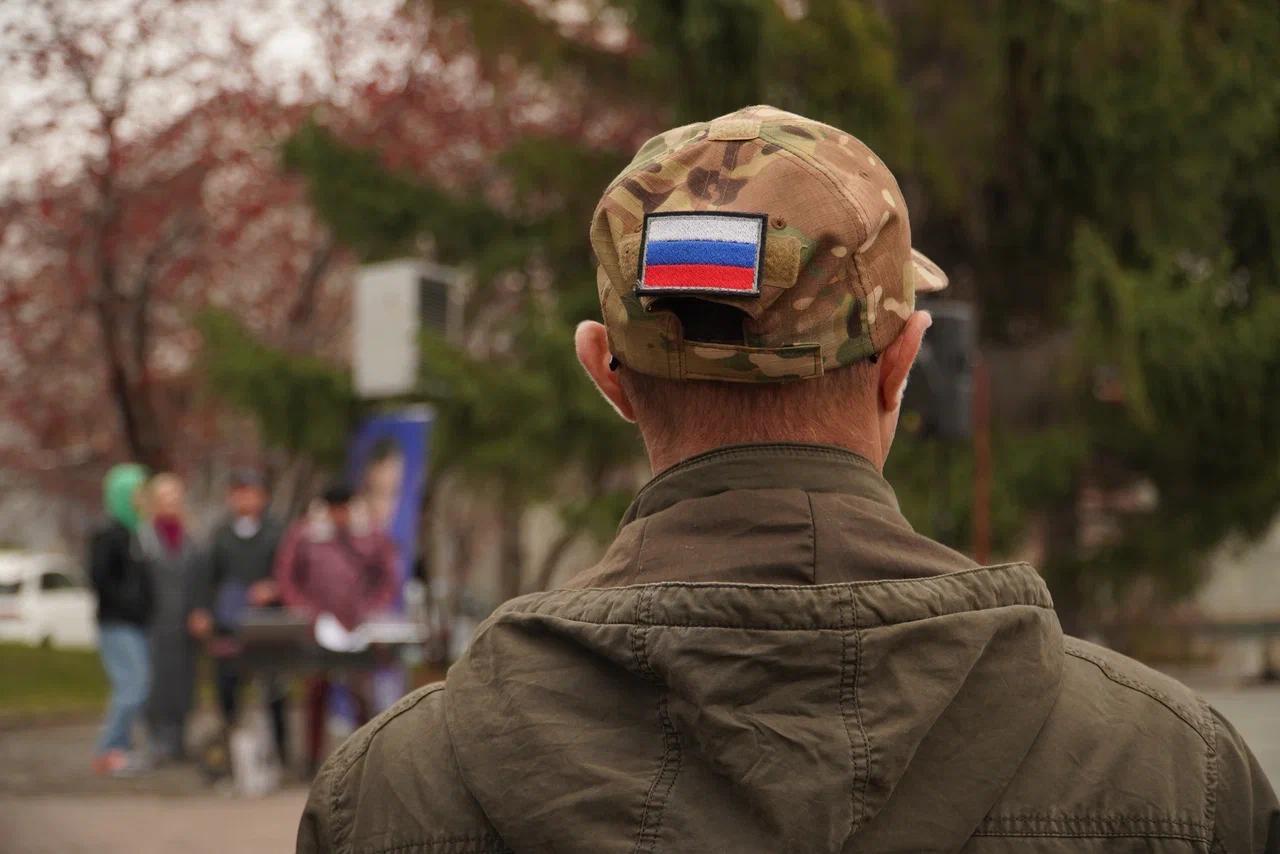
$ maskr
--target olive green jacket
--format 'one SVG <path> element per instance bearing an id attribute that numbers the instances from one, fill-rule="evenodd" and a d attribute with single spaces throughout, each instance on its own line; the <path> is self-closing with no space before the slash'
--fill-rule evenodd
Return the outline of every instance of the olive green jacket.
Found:
<path id="1" fill-rule="evenodd" d="M 331 757 L 315 781 L 297 839 L 302 852 L 893 852 L 1263 851 L 1276 797 L 1236 731 L 1183 685 L 1113 652 L 1063 635 L 1039 574 L 1025 564 L 983 567 L 911 531 L 890 488 L 868 462 L 832 447 L 773 445 L 726 448 L 686 461 L 641 490 L 603 561 L 562 589 L 509 601 L 487 621 L 445 682 L 416 691 L 362 729 Z"/>

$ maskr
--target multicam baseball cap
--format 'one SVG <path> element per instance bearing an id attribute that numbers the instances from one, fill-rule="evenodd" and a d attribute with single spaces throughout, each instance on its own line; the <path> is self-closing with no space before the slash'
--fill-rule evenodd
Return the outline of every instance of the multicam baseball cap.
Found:
<path id="1" fill-rule="evenodd" d="M 914 308 L 916 293 L 942 290 L 948 279 L 937 266 L 911 247 L 906 203 L 890 170 L 861 141 L 833 127 L 767 106 L 755 106 L 706 122 L 677 128 L 650 139 L 606 190 L 594 214 L 590 237 L 598 262 L 598 290 L 612 354 L 631 370 L 664 378 L 764 382 L 811 378 L 878 353 L 897 337 Z M 731 311 L 730 334 L 708 335 L 682 322 L 707 304 L 729 306 L 741 313 L 741 333 Z"/>

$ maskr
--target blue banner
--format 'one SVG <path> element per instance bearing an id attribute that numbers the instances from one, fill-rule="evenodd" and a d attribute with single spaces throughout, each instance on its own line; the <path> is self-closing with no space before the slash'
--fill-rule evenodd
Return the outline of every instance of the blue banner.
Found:
<path id="1" fill-rule="evenodd" d="M 417 552 L 417 535 L 421 517 L 421 504 L 426 483 L 429 441 L 434 417 L 430 409 L 422 407 L 374 415 L 360 424 L 353 437 L 348 454 L 347 477 L 368 517 L 367 521 L 388 533 L 397 546 L 399 578 L 402 584 L 409 577 Z"/>

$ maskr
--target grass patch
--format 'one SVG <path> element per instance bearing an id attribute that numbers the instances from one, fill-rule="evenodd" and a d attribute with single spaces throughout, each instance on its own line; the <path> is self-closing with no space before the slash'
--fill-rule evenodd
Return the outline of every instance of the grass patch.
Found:
<path id="1" fill-rule="evenodd" d="M 66 650 L 0 643 L 0 714 L 44 712 L 59 712 L 100 709 L 105 702 L 108 690 L 98 653 L 92 650 Z"/>

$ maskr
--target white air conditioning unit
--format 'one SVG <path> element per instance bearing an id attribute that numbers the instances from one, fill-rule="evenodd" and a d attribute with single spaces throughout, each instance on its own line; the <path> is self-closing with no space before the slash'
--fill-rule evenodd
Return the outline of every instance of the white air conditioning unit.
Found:
<path id="1" fill-rule="evenodd" d="M 353 376 L 356 393 L 365 398 L 393 397 L 411 392 L 416 384 L 419 359 L 419 335 L 426 328 L 452 337 L 459 322 L 459 274 L 455 269 L 417 259 L 397 259 L 361 266 L 356 276 L 353 300 Z"/>

